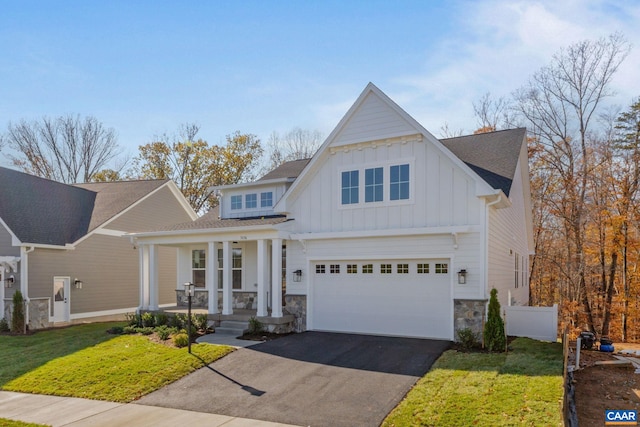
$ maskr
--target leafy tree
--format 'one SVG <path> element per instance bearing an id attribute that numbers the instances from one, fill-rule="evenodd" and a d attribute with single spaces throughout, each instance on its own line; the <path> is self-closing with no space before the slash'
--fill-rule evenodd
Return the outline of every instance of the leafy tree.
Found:
<path id="1" fill-rule="evenodd" d="M 527 84 L 514 93 L 516 109 L 537 142 L 536 162 L 543 167 L 539 172 L 556 184 L 561 191 L 548 195 L 552 208 L 552 227 L 557 227 L 558 233 L 554 236 L 567 244 L 557 255 L 566 262 L 558 267 L 566 284 L 561 295 L 571 301 L 580 301 L 588 330 L 595 332 L 595 324 L 588 287 L 585 243 L 589 195 L 589 176 L 593 162 L 593 123 L 603 99 L 611 94 L 610 86 L 613 76 L 629 51 L 629 44 L 620 34 L 613 34 L 608 38 L 595 41 L 585 41 L 574 44 L 556 54 L 551 63 L 534 74 Z"/>
<path id="2" fill-rule="evenodd" d="M 497 291 L 494 287 L 490 293 L 490 298 L 487 319 L 484 330 L 484 340 L 486 348 L 490 351 L 502 351 L 505 349 L 506 341 L 504 323 L 500 313 L 500 304 L 497 298 Z"/>
<path id="3" fill-rule="evenodd" d="M 232 184 L 253 179 L 254 164 L 260 157 L 263 151 L 258 138 L 254 135 L 237 132 L 227 136 L 225 146 L 210 145 L 202 139 L 196 139 L 199 127 L 193 124 L 187 124 L 180 127 L 178 135 L 172 138 L 165 135 L 150 143 L 139 147 L 139 155 L 134 161 L 133 174 L 141 178 L 150 179 L 172 179 L 196 212 L 204 212 L 217 204 L 217 200 L 209 193 L 209 188 L 213 186 Z"/>
<path id="4" fill-rule="evenodd" d="M 65 183 L 89 182 L 93 176 L 117 156 L 118 150 L 115 131 L 111 128 L 106 128 L 93 116 L 84 117 L 68 115 L 53 119 L 45 117 L 37 121 L 29 122 L 23 120 L 16 124 L 10 123 L 4 139 L 8 146 L 17 152 L 18 156 L 10 156 L 13 165 L 30 174 Z"/>

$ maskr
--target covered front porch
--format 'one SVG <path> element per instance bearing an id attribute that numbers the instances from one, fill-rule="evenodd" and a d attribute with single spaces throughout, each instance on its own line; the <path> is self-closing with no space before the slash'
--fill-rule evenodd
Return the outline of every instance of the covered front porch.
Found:
<path id="1" fill-rule="evenodd" d="M 138 249 L 140 260 L 140 302 L 139 311 L 159 311 L 160 279 L 161 274 L 175 274 L 175 306 L 162 305 L 162 311 L 181 311 L 187 309 L 187 298 L 184 291 L 184 283 L 190 282 L 195 284 L 195 294 L 192 298 L 192 309 L 208 314 L 209 319 L 217 322 L 239 318 L 246 321 L 253 316 L 266 325 L 280 325 L 286 323 L 294 324 L 295 318 L 283 312 L 284 292 L 286 285 L 286 235 L 271 224 L 261 224 L 247 228 L 224 228 L 220 230 L 205 229 L 142 233 L 133 236 L 132 240 Z M 159 262 L 160 247 L 174 247 L 177 255 L 176 272 L 168 271 Z"/>

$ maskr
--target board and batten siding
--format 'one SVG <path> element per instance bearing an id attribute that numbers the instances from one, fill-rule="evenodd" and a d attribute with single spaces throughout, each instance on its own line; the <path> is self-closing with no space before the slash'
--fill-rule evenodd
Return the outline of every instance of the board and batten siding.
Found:
<path id="1" fill-rule="evenodd" d="M 296 269 L 303 269 L 303 275 L 306 279 L 298 283 L 287 280 L 287 294 L 306 295 L 308 276 L 315 274 L 311 270 L 311 262 L 324 260 L 349 261 L 382 261 L 390 259 L 405 260 L 439 259 L 448 258 L 451 263 L 450 268 L 451 275 L 455 279 L 455 272 L 464 267 L 471 273 L 467 278 L 467 284 L 460 285 L 453 279 L 453 289 L 454 298 L 482 298 L 484 294 L 481 270 L 481 260 L 477 253 L 481 238 L 480 233 L 462 233 L 458 237 L 458 248 L 454 249 L 454 241 L 451 235 L 408 236 L 343 239 L 309 240 L 305 242 L 306 252 L 302 251 L 302 244 L 296 241 L 287 241 L 287 265 L 288 279 Z"/>
<path id="2" fill-rule="evenodd" d="M 511 207 L 501 209 L 489 208 L 488 243 L 488 290 L 495 287 L 498 291 L 498 296 L 501 305 L 508 305 L 508 296 L 510 292 L 512 305 L 528 305 L 529 291 L 528 281 L 529 275 L 529 247 L 526 238 L 527 234 L 522 187 L 523 183 L 521 177 L 521 162 L 517 167 L 515 176 L 510 193 Z M 519 287 L 515 288 L 515 257 L 517 253 L 521 258 L 520 264 Z"/>
<path id="3" fill-rule="evenodd" d="M 303 190 L 289 201 L 291 215 L 295 220 L 295 232 L 328 232 L 470 225 L 479 225 L 481 204 L 475 194 L 475 182 L 439 150 L 428 141 L 424 140 L 365 148 L 359 150 L 341 151 L 327 155 L 325 162 L 308 182 Z M 357 206 L 341 204 L 341 173 L 345 171 L 400 164 L 410 163 L 410 186 L 411 200 L 394 202 L 388 200 L 389 183 L 388 168 L 384 170 L 385 201 L 365 204 L 363 199 Z M 360 173 L 360 187 L 364 186 L 364 174 Z"/>
<path id="4" fill-rule="evenodd" d="M 415 133 L 416 129 L 396 112 L 392 109 L 377 96 L 371 93 L 369 93 L 360 106 L 356 114 L 352 116 L 347 124 L 340 131 L 336 136 L 332 145 L 337 146 L 360 142 L 370 140 L 376 140 Z"/>
<path id="5" fill-rule="evenodd" d="M 127 232 L 138 232 L 154 230 L 169 225 L 193 221 L 192 219 L 182 205 L 181 205 L 167 185 L 165 185 L 121 215 L 104 225 L 104 228 Z"/>
<path id="6" fill-rule="evenodd" d="M 130 308 L 139 306 L 139 280 L 138 253 L 127 239 L 112 236 L 92 235 L 77 246 L 75 250 L 58 250 L 38 248 L 29 255 L 29 293 L 31 298 L 42 297 L 52 297 L 53 276 L 71 277 L 70 313 L 73 314 Z M 159 300 L 160 304 L 175 302 L 175 270 L 176 257 L 174 248 L 160 248 L 159 249 L 159 273 L 160 289 Z M 82 289 L 77 289 L 72 285 L 76 277 L 84 283 Z"/>

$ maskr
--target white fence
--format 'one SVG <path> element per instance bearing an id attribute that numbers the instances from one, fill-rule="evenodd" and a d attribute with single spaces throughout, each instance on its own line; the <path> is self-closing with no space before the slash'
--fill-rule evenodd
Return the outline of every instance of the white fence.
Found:
<path id="1" fill-rule="evenodd" d="M 526 337 L 539 340 L 556 342 L 557 338 L 557 322 L 558 320 L 557 305 L 550 307 L 509 306 L 504 307 L 505 320 L 507 332 L 507 335 L 513 336 Z"/>

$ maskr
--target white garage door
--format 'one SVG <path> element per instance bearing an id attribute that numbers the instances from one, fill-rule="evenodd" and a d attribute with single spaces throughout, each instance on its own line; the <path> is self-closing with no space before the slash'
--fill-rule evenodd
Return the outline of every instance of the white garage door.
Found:
<path id="1" fill-rule="evenodd" d="M 449 260 L 384 260 L 380 261 L 339 261 L 316 262 L 312 267 L 312 328 L 316 330 L 447 339 L 453 339 L 453 303 L 451 293 L 451 274 Z"/>

